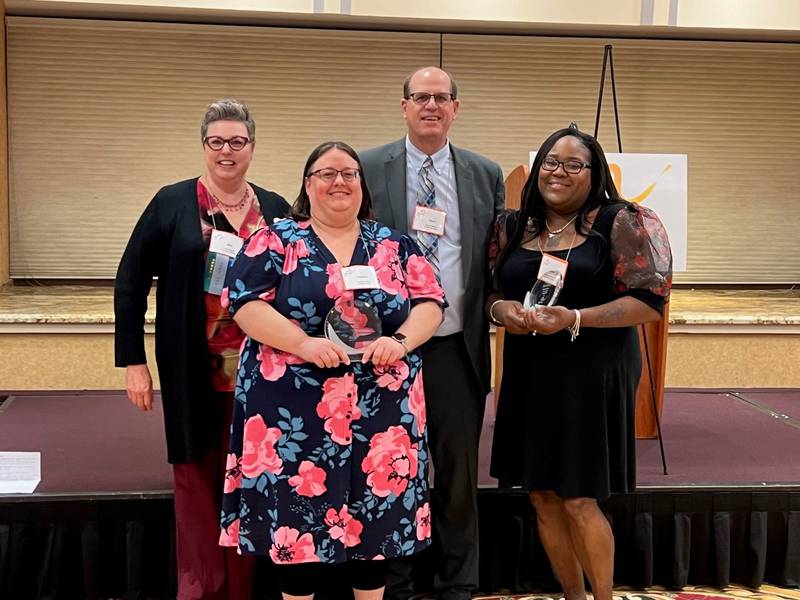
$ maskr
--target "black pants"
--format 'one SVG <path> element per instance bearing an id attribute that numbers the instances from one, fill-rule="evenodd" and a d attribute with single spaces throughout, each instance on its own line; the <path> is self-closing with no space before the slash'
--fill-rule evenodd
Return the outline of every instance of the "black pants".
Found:
<path id="1" fill-rule="evenodd" d="M 426 400 L 428 435 L 434 471 L 434 480 L 431 492 L 431 513 L 433 525 L 434 558 L 437 562 L 433 589 L 438 597 L 446 600 L 467 599 L 478 586 L 477 470 L 478 462 L 478 445 L 485 401 L 465 346 L 462 333 L 432 338 L 423 348 L 423 377 Z M 413 592 L 410 576 L 412 561 L 405 559 L 390 560 L 385 597 L 389 600 L 407 600 Z"/>
<path id="2" fill-rule="evenodd" d="M 290 595 L 305 596 L 313 594 L 330 579 L 334 570 L 343 571 L 347 578 L 352 588 L 360 590 L 375 590 L 384 586 L 386 579 L 386 560 L 353 560 L 345 563 L 337 564 L 307 563 L 284 565 L 276 566 L 282 592 Z"/>

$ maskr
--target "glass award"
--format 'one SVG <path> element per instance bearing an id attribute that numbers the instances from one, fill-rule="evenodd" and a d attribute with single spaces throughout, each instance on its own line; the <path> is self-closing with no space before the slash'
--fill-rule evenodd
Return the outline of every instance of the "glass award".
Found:
<path id="1" fill-rule="evenodd" d="M 523 303 L 524 308 L 534 310 L 541 306 L 552 306 L 557 300 L 562 289 L 563 279 L 561 273 L 554 271 L 546 271 L 539 276 L 529 292 L 526 293 Z"/>
<path id="2" fill-rule="evenodd" d="M 360 361 L 365 347 L 382 335 L 382 326 L 377 307 L 371 301 L 356 299 L 349 297 L 340 297 L 326 315 L 324 327 L 325 337 L 344 349 L 352 361 Z"/>

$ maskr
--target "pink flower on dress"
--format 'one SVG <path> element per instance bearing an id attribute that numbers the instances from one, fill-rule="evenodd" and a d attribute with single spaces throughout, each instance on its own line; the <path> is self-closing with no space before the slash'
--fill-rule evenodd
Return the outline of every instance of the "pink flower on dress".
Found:
<path id="1" fill-rule="evenodd" d="M 304 460 L 299 464 L 298 474 L 288 478 L 288 484 L 295 488 L 295 492 L 302 496 L 311 497 L 315 497 L 324 493 L 327 489 L 325 483 L 327 475 L 325 471 L 310 461 Z"/>
<path id="2" fill-rule="evenodd" d="M 298 364 L 303 362 L 301 358 L 297 356 L 271 347 L 265 344 L 261 344 L 259 353 L 256 357 L 260 364 L 259 369 L 262 377 L 268 381 L 276 381 L 285 375 L 287 365 Z"/>
<path id="3" fill-rule="evenodd" d="M 427 502 L 417 509 L 415 521 L 416 523 L 416 536 L 419 541 L 422 541 L 430 538 L 432 529 L 429 503 Z"/>
<path id="4" fill-rule="evenodd" d="M 409 372 L 409 368 L 405 361 L 399 360 L 394 363 L 382 366 L 374 366 L 373 369 L 377 379 L 377 386 L 387 388 L 392 391 L 398 391 L 404 381 L 408 378 Z"/>
<path id="5" fill-rule="evenodd" d="M 418 298 L 422 297 L 429 298 L 442 302 L 444 298 L 444 292 L 437 280 L 432 266 L 424 257 L 416 255 L 411 255 L 408 260 L 406 269 L 407 279 L 407 284 L 413 298 Z"/>
<path id="6" fill-rule="evenodd" d="M 391 295 L 395 295 L 399 294 L 404 301 L 407 297 L 407 293 L 398 252 L 399 242 L 386 239 L 377 244 L 375 251 L 368 264 L 375 268 L 381 289 Z"/>
<path id="7" fill-rule="evenodd" d="M 254 257 L 260 255 L 269 249 L 281 254 L 284 252 L 283 245 L 278 235 L 269 228 L 262 228 L 251 236 L 243 253 L 249 257 Z"/>
<path id="8" fill-rule="evenodd" d="M 369 344 L 369 341 L 359 341 L 359 339 L 376 333 L 374 328 L 368 326 L 368 317 L 357 308 L 355 304 L 352 292 L 346 292 L 335 301 L 335 306 L 340 315 L 341 320 L 352 328 L 354 343 L 354 347 L 358 348 Z"/>
<path id="9" fill-rule="evenodd" d="M 300 535 L 298 530 L 287 526 L 284 526 L 277 529 L 274 536 L 274 540 L 269 553 L 274 563 L 279 564 L 290 564 L 314 562 L 320 562 L 319 558 L 316 554 L 313 538 L 311 533 L 307 533 Z"/>
<path id="10" fill-rule="evenodd" d="M 220 304 L 222 308 L 227 309 L 230 303 L 229 298 L 229 287 L 224 287 L 221 293 L 220 298 Z"/>
<path id="11" fill-rule="evenodd" d="M 265 302 L 271 302 L 275 299 L 276 295 L 276 287 L 266 291 L 258 295 L 259 299 Z"/>
<path id="12" fill-rule="evenodd" d="M 341 377 L 327 379 L 323 385 L 323 394 L 316 408 L 317 415 L 325 420 L 324 429 L 330 434 L 333 441 L 341 445 L 350 445 L 352 440 L 351 422 L 361 418 L 362 414 L 357 404 L 357 387 L 352 373 L 348 373 Z"/>
<path id="13" fill-rule="evenodd" d="M 339 263 L 327 264 L 326 270 L 328 277 L 328 283 L 326 284 L 325 291 L 326 295 L 330 298 L 339 298 L 345 291 L 345 285 L 342 273 L 342 268 Z"/>
<path id="14" fill-rule="evenodd" d="M 408 407 L 409 411 L 414 417 L 418 436 L 422 436 L 426 426 L 426 411 L 424 390 L 423 381 L 423 373 L 421 369 L 417 375 L 409 390 L 408 397 Z"/>
<path id="15" fill-rule="evenodd" d="M 280 438 L 282 434 L 281 429 L 274 427 L 268 427 L 260 414 L 246 420 L 244 425 L 243 442 L 243 451 L 241 459 L 241 471 L 244 476 L 250 478 L 257 477 L 266 471 L 276 475 L 281 473 L 283 469 L 283 463 L 275 449 L 275 444 Z"/>
<path id="16" fill-rule="evenodd" d="M 345 547 L 352 547 L 357 545 L 361 542 L 360 535 L 363 529 L 363 524 L 354 518 L 349 514 L 347 506 L 345 504 L 338 512 L 333 508 L 329 508 L 326 513 L 325 520 L 326 525 L 328 525 L 330 537 L 335 540 L 341 540 Z"/>
<path id="17" fill-rule="evenodd" d="M 218 545 L 225 547 L 237 547 L 239 543 L 240 522 L 238 518 L 226 528 L 221 528 L 221 530 Z"/>
<path id="18" fill-rule="evenodd" d="M 241 467 L 241 461 L 234 452 L 227 455 L 226 466 L 226 470 L 224 480 L 224 494 L 230 493 L 241 487 L 242 474 Z"/>
<path id="19" fill-rule="evenodd" d="M 366 457 L 362 461 L 362 470 L 367 476 L 367 483 L 376 496 L 385 497 L 392 495 L 398 496 L 406 490 L 409 480 L 416 477 L 418 469 L 418 444 L 412 444 L 408 434 L 402 426 L 392 426 L 384 432 L 375 434 L 370 441 L 370 449 Z"/>
<path id="20" fill-rule="evenodd" d="M 296 270 L 298 263 L 300 259 L 308 257 L 310 253 L 304 241 L 301 237 L 296 242 L 290 243 L 285 247 L 285 255 L 282 273 L 285 274 L 289 274 Z"/>

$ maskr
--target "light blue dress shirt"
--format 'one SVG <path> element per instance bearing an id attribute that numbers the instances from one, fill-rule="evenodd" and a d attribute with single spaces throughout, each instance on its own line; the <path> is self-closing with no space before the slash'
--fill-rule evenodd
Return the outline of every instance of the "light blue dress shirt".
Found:
<path id="1" fill-rule="evenodd" d="M 463 270 L 461 251 L 461 226 L 454 166 L 448 140 L 443 147 L 431 156 L 433 163 L 433 171 L 431 175 L 435 190 L 435 207 L 446 212 L 445 233 L 439 240 L 437 253 L 439 260 L 441 282 L 449 305 L 444 314 L 444 320 L 435 335 L 444 336 L 463 331 L 463 311 L 464 293 Z M 414 214 L 420 196 L 424 194 L 420 185 L 420 172 L 427 155 L 412 144 L 406 135 L 406 188 L 409 234 L 416 239 L 416 233 L 413 229 Z"/>

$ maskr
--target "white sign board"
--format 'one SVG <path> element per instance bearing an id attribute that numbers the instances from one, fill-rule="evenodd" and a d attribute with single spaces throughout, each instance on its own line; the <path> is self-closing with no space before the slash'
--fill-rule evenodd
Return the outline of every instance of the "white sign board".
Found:
<path id="1" fill-rule="evenodd" d="M 41 476 L 41 457 L 39 452 L 0 452 L 0 493 L 32 493 L 40 482 Z"/>
<path id="2" fill-rule="evenodd" d="M 673 257 L 673 270 L 677 272 L 687 270 L 688 210 L 688 164 L 687 155 L 677 154 L 655 154 L 607 153 L 606 156 L 615 185 L 622 196 L 627 200 L 641 204 L 653 210 L 663 222 L 669 236 Z M 530 153 L 530 167 L 536 155 L 535 151 Z"/>

